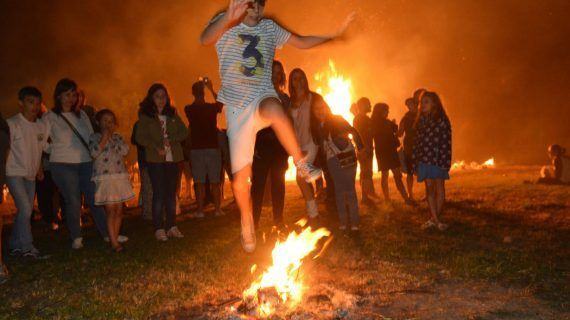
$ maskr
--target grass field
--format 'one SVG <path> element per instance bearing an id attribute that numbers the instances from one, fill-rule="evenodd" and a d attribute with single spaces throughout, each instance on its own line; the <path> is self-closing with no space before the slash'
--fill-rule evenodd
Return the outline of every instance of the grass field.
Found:
<path id="1" fill-rule="evenodd" d="M 448 205 L 443 218 L 451 227 L 445 232 L 419 230 L 427 216 L 425 203 L 418 208 L 405 207 L 394 191 L 392 204 L 380 204 L 377 208 L 361 207 L 362 231 L 357 237 L 337 232 L 334 218 L 323 218 L 316 222 L 333 230 L 334 240 L 322 258 L 305 264 L 303 271 L 308 290 L 301 307 L 286 317 L 295 319 L 570 319 L 570 187 L 523 184 L 534 177 L 537 169 L 529 167 L 510 167 L 483 171 L 454 173 L 448 185 Z M 154 240 L 151 226 L 135 215 L 125 221 L 125 232 L 131 239 L 124 254 L 111 254 L 92 229 L 86 230 L 86 248 L 72 253 L 65 231 L 56 233 L 35 229 L 35 243 L 42 252 L 51 254 L 50 259 L 33 262 L 10 258 L 6 261 L 12 273 L 10 281 L 0 287 L 0 319 L 215 319 L 223 302 L 239 296 L 253 279 L 250 270 L 251 264 L 268 265 L 275 236 L 270 233 L 269 209 L 265 207 L 257 252 L 251 255 L 243 254 L 239 239 L 239 225 L 236 208 L 230 205 L 226 209 L 228 217 L 199 220 L 181 218 L 179 225 L 186 238 L 159 244 Z M 288 184 L 285 214 L 290 224 L 304 215 L 304 205 L 297 186 Z M 423 187 L 417 187 L 416 198 L 423 197 Z M 327 216 L 325 207 L 321 206 L 322 215 Z M 11 231 L 5 225 L 5 235 Z M 261 241 L 265 232 L 267 242 Z"/>

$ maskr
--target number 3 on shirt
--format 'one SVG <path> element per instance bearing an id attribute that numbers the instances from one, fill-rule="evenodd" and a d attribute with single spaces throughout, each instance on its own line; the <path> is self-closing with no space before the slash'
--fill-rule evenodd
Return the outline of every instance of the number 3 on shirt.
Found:
<path id="1" fill-rule="evenodd" d="M 248 66 L 244 63 L 241 64 L 240 70 L 245 76 L 249 77 L 253 77 L 265 67 L 263 61 L 263 56 L 257 47 L 260 41 L 260 37 L 255 35 L 240 34 L 239 37 L 242 42 L 249 42 L 241 56 L 246 60 L 250 58 L 254 58 L 256 62 L 255 66 L 251 67 Z"/>

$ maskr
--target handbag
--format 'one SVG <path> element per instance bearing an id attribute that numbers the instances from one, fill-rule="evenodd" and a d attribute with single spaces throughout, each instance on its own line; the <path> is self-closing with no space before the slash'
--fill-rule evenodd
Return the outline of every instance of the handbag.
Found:
<path id="1" fill-rule="evenodd" d="M 81 143 L 86 149 L 89 155 L 91 154 L 90 151 L 89 146 L 88 144 L 75 127 L 66 117 L 60 114 L 59 116 L 62 118 L 74 133 Z"/>
<path id="2" fill-rule="evenodd" d="M 339 160 L 340 166 L 342 169 L 351 168 L 357 165 L 357 158 L 356 153 L 353 149 L 349 151 L 343 152 L 336 154 L 337 159 Z"/>

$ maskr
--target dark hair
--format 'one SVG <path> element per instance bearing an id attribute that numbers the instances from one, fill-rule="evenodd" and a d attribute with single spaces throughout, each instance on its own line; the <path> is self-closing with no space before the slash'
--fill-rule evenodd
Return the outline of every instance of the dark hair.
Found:
<path id="1" fill-rule="evenodd" d="M 25 98 L 29 96 L 35 97 L 40 99 L 41 101 L 42 97 L 42 94 L 40 90 L 35 87 L 30 86 L 26 86 L 26 87 L 21 88 L 18 93 L 18 99 L 23 102 Z"/>
<path id="2" fill-rule="evenodd" d="M 320 124 L 318 120 L 315 115 L 315 110 L 317 105 L 322 105 L 323 109 L 324 107 L 327 119 L 333 115 L 329 105 L 326 101 L 321 95 L 316 93 L 312 93 L 312 99 L 310 109 L 310 128 L 311 134 L 313 138 L 313 142 L 318 145 L 322 142 L 323 138 L 328 135 L 328 132 L 322 132 L 328 130 L 326 125 L 322 130 Z"/>
<path id="3" fill-rule="evenodd" d="M 278 86 L 279 84 L 279 89 L 283 90 L 286 86 L 287 80 L 286 82 L 286 77 L 285 70 L 283 65 L 280 61 L 276 60 L 274 60 L 273 63 L 272 68 L 275 68 L 277 65 L 282 71 L 282 76 L 279 80 Z"/>
<path id="4" fill-rule="evenodd" d="M 412 105 L 417 108 L 417 104 L 416 106 L 415 99 L 411 97 L 405 100 L 405 105 L 407 106 Z"/>
<path id="5" fill-rule="evenodd" d="M 561 146 L 562 145 L 557 144 L 553 144 L 548 147 L 549 151 L 556 154 L 557 155 L 561 156 L 565 154 L 566 153 L 566 149 Z"/>
<path id="6" fill-rule="evenodd" d="M 357 102 L 357 108 L 358 112 L 364 112 L 364 109 L 369 107 L 371 103 L 369 98 L 365 97 L 361 97 Z"/>
<path id="7" fill-rule="evenodd" d="M 298 68 L 294 68 L 289 75 L 289 83 L 288 87 L 290 96 L 292 101 L 294 101 L 297 97 L 297 93 L 293 85 L 293 80 L 292 82 L 293 76 L 294 74 L 299 73 L 304 82 L 304 89 L 308 92 L 309 92 L 308 79 L 305 73 L 302 69 Z"/>
<path id="8" fill-rule="evenodd" d="M 200 97 L 204 97 L 205 95 L 205 91 L 204 93 L 205 87 L 205 85 L 203 81 L 197 81 L 199 82 L 195 82 L 192 86 L 192 92 L 193 96 L 197 98 Z"/>
<path id="9" fill-rule="evenodd" d="M 165 106 L 162 112 L 162 115 L 173 116 L 176 112 L 174 108 L 171 104 L 171 99 L 167 89 L 165 85 L 161 83 L 155 83 L 148 89 L 147 94 L 143 101 L 139 104 L 140 108 L 140 112 L 150 117 L 154 117 L 158 115 L 158 111 L 153 99 L 153 95 L 160 90 L 164 90 L 167 96 L 167 101 Z"/>
<path id="10" fill-rule="evenodd" d="M 377 123 L 377 122 L 386 118 L 382 113 L 387 111 L 388 113 L 389 111 L 389 105 L 385 103 L 378 103 L 374 106 L 371 117 L 373 123 Z"/>
<path id="11" fill-rule="evenodd" d="M 78 94 L 78 98 L 76 104 L 72 107 L 72 111 L 79 119 L 81 109 L 84 99 L 79 97 L 79 91 L 76 82 L 68 78 L 65 78 L 58 81 L 55 88 L 53 96 L 54 100 L 54 106 L 52 109 L 53 112 L 60 115 L 63 111 L 60 99 L 60 95 L 70 90 L 75 90 Z"/>
<path id="12" fill-rule="evenodd" d="M 416 106 L 420 106 L 419 105 L 421 101 L 421 95 L 428 91 L 424 88 L 419 88 L 414 91 L 412 98 L 416 104 Z"/>
<path id="13" fill-rule="evenodd" d="M 266 4 L 266 0 L 255 0 L 256 4 L 257 3 L 261 6 L 265 6 Z"/>
<path id="14" fill-rule="evenodd" d="M 100 125 L 100 122 L 102 118 L 106 115 L 110 115 L 114 118 L 115 122 L 117 122 L 117 118 L 115 114 L 112 110 L 106 108 L 99 111 L 95 114 L 95 118 L 96 122 Z"/>
<path id="15" fill-rule="evenodd" d="M 434 106 L 430 112 L 430 117 L 435 120 L 445 119 L 449 121 L 448 117 L 442 103 L 440 98 L 437 93 L 429 91 L 425 91 L 420 95 L 419 102 L 419 106 L 414 126 L 417 126 L 419 120 L 422 116 L 423 113 L 421 109 L 421 102 L 425 96 L 429 98 L 434 102 Z"/>

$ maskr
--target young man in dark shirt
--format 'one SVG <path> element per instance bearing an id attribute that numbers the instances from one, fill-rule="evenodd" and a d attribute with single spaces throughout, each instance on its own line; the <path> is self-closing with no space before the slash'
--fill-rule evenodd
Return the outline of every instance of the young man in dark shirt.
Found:
<path id="1" fill-rule="evenodd" d="M 220 207 L 221 201 L 221 191 L 222 157 L 218 142 L 217 116 L 222 110 L 224 106 L 220 103 L 207 103 L 205 100 L 205 87 L 209 90 L 216 100 L 217 95 L 213 89 L 212 83 L 207 77 L 202 81 L 196 82 L 192 87 L 192 92 L 195 99 L 193 103 L 185 107 L 185 112 L 189 122 L 190 132 L 190 146 L 191 150 L 190 159 L 194 181 L 196 185 L 196 196 L 198 204 L 198 211 L 195 216 L 198 218 L 204 218 L 204 206 L 206 191 L 205 185 L 207 178 L 209 181 L 215 209 L 215 215 L 220 216 L 224 214 Z"/>
<path id="2" fill-rule="evenodd" d="M 353 121 L 353 126 L 358 132 L 364 143 L 364 149 L 359 153 L 358 158 L 360 165 L 360 180 L 362 195 L 362 204 L 374 205 L 374 199 L 377 199 L 373 181 L 373 159 L 374 149 L 373 142 L 372 121 L 368 115 L 371 111 L 371 103 L 369 99 L 365 97 L 359 99 L 355 107 L 355 117 Z"/>

